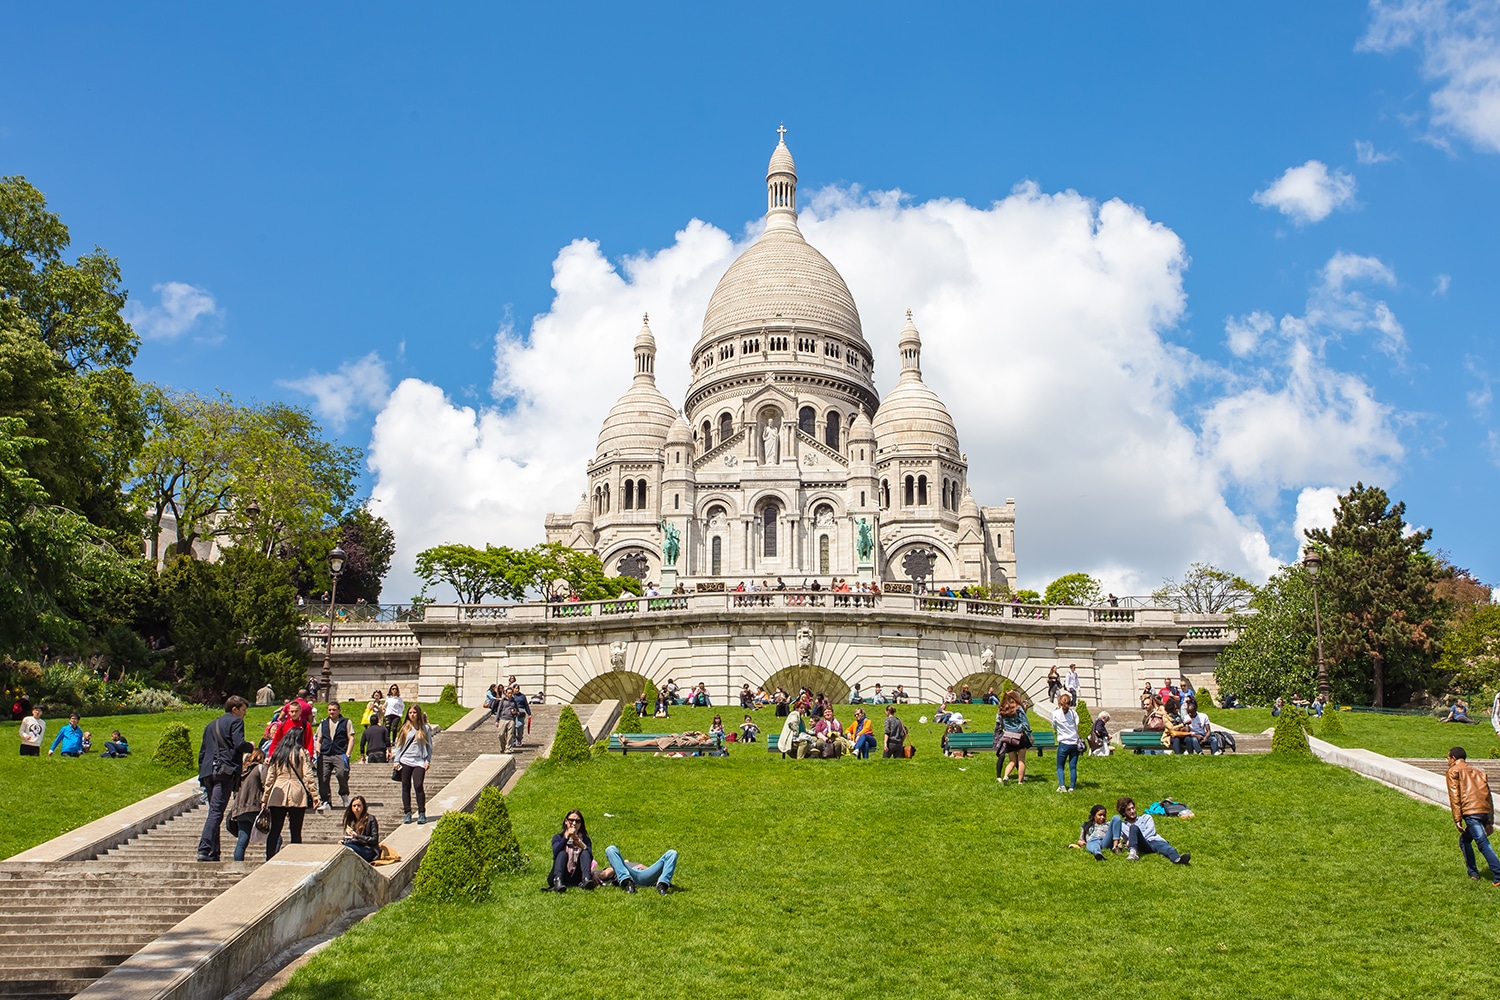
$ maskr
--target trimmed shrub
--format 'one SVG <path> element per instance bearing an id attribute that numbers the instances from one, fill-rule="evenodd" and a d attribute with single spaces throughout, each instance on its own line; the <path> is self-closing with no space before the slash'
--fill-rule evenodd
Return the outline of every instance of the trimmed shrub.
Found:
<path id="1" fill-rule="evenodd" d="M 193 756 L 190 734 L 186 725 L 178 723 L 167 726 L 162 735 L 151 759 L 156 763 L 169 768 L 184 769 L 195 768 L 197 763 Z"/>
<path id="2" fill-rule="evenodd" d="M 622 707 L 622 711 L 618 722 L 615 728 L 616 733 L 642 733 L 642 729 L 639 717 L 627 707 Z"/>
<path id="3" fill-rule="evenodd" d="M 1500 742 L 1490 744 L 1488 752 L 1488 759 L 1500 759 Z"/>
<path id="4" fill-rule="evenodd" d="M 1084 700 L 1080 698 L 1075 706 L 1078 717 L 1078 732 L 1081 740 L 1086 737 L 1092 727 L 1092 718 Z"/>
<path id="5" fill-rule="evenodd" d="M 179 698 L 169 691 L 153 688 L 141 688 L 131 693 L 124 702 L 123 708 L 130 712 L 153 713 L 184 710 L 186 706 Z"/>
<path id="6" fill-rule="evenodd" d="M 646 706 L 647 712 L 653 712 L 659 695 L 659 691 L 654 682 L 647 680 L 644 690 Z"/>
<path id="7" fill-rule="evenodd" d="M 1318 727 L 1318 735 L 1325 739 L 1332 737 L 1342 737 L 1347 735 L 1340 718 L 1340 714 L 1336 706 L 1329 705 L 1325 708 Z"/>
<path id="8" fill-rule="evenodd" d="M 522 853 L 508 813 L 508 806 L 504 796 L 497 787 L 491 786 L 484 789 L 473 811 L 476 833 L 481 845 L 483 859 L 488 867 L 490 876 L 500 873 L 519 871 L 523 866 Z"/>
<path id="9" fill-rule="evenodd" d="M 459 704 L 456 691 L 456 686 L 453 684 L 447 684 L 442 689 L 439 699 L 440 704 L 452 705 L 456 706 Z"/>
<path id="10" fill-rule="evenodd" d="M 581 723 L 573 707 L 569 705 L 563 707 L 549 757 L 553 763 L 568 764 L 588 763 L 591 758 Z"/>
<path id="11" fill-rule="evenodd" d="M 590 751 L 593 757 L 603 756 L 608 753 L 609 747 L 609 737 L 605 736 L 597 740 L 591 745 Z"/>
<path id="12" fill-rule="evenodd" d="M 1216 707 L 1210 690 L 1206 687 L 1200 687 L 1197 692 L 1196 699 L 1200 708 L 1209 707 Z"/>
<path id="13" fill-rule="evenodd" d="M 490 891 L 490 872 L 484 858 L 485 846 L 480 837 L 475 816 L 466 813 L 450 812 L 440 817 L 433 830 L 429 845 L 416 874 L 413 885 L 413 895 L 443 900 L 455 898 L 478 901 L 488 898 Z"/>
<path id="14" fill-rule="evenodd" d="M 1272 753 L 1277 753 L 1298 756 L 1310 756 L 1311 752 L 1304 727 L 1305 723 L 1300 711 L 1289 706 L 1277 719 L 1272 738 Z"/>

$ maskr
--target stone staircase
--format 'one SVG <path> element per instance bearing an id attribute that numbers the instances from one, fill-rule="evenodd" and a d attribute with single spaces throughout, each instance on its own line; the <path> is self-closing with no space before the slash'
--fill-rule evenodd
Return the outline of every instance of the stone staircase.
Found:
<path id="1" fill-rule="evenodd" d="M 264 863 L 263 846 L 251 846 L 245 862 L 197 863 L 194 858 L 207 807 L 201 803 L 91 860 L 70 862 L 0 862 L 0 998 L 23 997 L 50 1000 L 74 996 Z M 425 780 L 430 808 L 448 783 L 481 754 L 499 752 L 498 739 L 491 723 L 471 732 L 443 731 L 434 740 L 434 758 Z M 385 837 L 402 823 L 400 784 L 390 780 L 391 766 L 356 762 L 350 767 L 350 794 L 364 794 Z M 517 775 L 552 741 L 561 706 L 534 707 L 532 731 L 515 754 Z M 335 843 L 343 837 L 341 808 L 305 815 L 303 843 Z M 235 841 L 222 833 L 222 858 L 231 859 Z"/>
<path id="2" fill-rule="evenodd" d="M 1500 760 L 1469 758 L 1468 763 L 1472 766 L 1484 771 L 1491 782 L 1492 788 L 1500 787 Z M 1448 763 L 1447 758 L 1428 758 L 1424 759 L 1402 758 L 1401 762 L 1438 774 L 1446 774 Z"/>

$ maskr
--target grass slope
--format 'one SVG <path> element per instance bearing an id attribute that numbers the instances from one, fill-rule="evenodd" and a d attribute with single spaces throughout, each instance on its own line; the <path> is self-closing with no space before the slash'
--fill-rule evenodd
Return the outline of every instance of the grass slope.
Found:
<path id="1" fill-rule="evenodd" d="M 77 759 L 46 755 L 46 749 L 67 719 L 48 719 L 42 758 L 19 757 L 18 722 L 0 723 L 0 787 L 14 806 L 0 823 L 0 860 L 83 825 L 193 775 L 194 771 L 168 769 L 153 763 L 150 759 L 164 728 L 178 722 L 188 726 L 195 762 L 203 727 L 223 713 L 219 710 L 195 709 L 177 712 L 84 718 L 81 727 L 92 732 L 96 751 Z M 101 758 L 100 752 L 112 729 L 120 729 L 132 747 L 132 756 L 119 760 Z M 247 737 L 256 741 L 275 709 L 251 707 L 246 722 Z M 465 714 L 465 709 L 449 705 L 423 705 L 433 721 L 446 727 Z"/>
<path id="2" fill-rule="evenodd" d="M 1445 758 L 1451 746 L 1460 745 L 1465 747 L 1471 757 L 1487 757 L 1490 748 L 1496 744 L 1496 735 L 1487 718 L 1479 725 L 1440 723 L 1433 717 L 1391 715 L 1342 711 L 1339 717 L 1348 735 L 1326 741 L 1345 747 L 1362 747 L 1394 758 Z M 1268 709 L 1247 709 L 1208 711 L 1211 719 L 1239 732 L 1262 732 L 1275 724 Z M 1312 735 L 1319 736 L 1317 720 L 1313 720 Z"/>
<path id="3" fill-rule="evenodd" d="M 1500 945 L 1493 917 L 1500 893 L 1466 880 L 1447 814 L 1335 767 L 1268 756 L 1085 758 L 1076 795 L 1057 795 L 1049 754 L 1034 785 L 1000 788 L 989 755 L 960 760 L 919 753 L 915 761 L 789 761 L 745 746 L 722 758 L 601 757 L 584 769 L 534 764 L 508 801 L 531 870 L 497 880 L 495 899 L 477 906 L 406 899 L 362 922 L 314 958 L 276 995 L 284 1000 L 429 996 L 630 997 L 802 998 L 808 996 L 1117 998 L 1190 995 L 1195 998 L 1469 996 L 1487 993 L 1494 976 L 1482 962 L 1456 962 L 1434 943 L 1434 927 L 1460 927 L 1477 955 Z M 617 842 L 633 860 L 649 861 L 668 846 L 682 852 L 675 894 L 542 893 L 551 834 L 572 806 L 584 811 L 597 850 Z M 1195 856 L 1191 868 L 1112 856 L 1102 864 L 1069 847 L 1089 805 L 1130 793 L 1143 805 L 1167 795 L 1192 804 L 1200 819 L 1159 821 L 1167 839 Z M 673 713 L 674 723 L 697 722 L 697 713 Z"/>

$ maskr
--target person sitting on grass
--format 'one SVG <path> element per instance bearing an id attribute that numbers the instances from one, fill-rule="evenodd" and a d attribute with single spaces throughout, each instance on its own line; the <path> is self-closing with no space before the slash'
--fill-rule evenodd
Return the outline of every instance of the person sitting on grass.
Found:
<path id="1" fill-rule="evenodd" d="M 1097 756 L 1108 756 L 1112 752 L 1111 739 L 1107 725 L 1111 718 L 1109 711 L 1101 711 L 1092 724 L 1090 732 L 1086 740 L 1090 755 Z"/>
<path id="2" fill-rule="evenodd" d="M 740 709 L 751 709 L 754 705 L 754 695 L 747 682 L 742 687 L 739 696 Z"/>
<path id="3" fill-rule="evenodd" d="M 1153 817 L 1148 814 L 1138 814 L 1134 798 L 1122 797 L 1117 800 L 1117 815 L 1110 822 L 1110 839 L 1116 853 L 1123 847 L 1128 848 L 1127 860 L 1139 860 L 1142 854 L 1159 854 L 1166 857 L 1172 864 L 1189 865 L 1191 858 L 1191 853 L 1179 853 L 1157 832 Z"/>
<path id="4" fill-rule="evenodd" d="M 379 855 L 379 829 L 377 819 L 369 813 L 367 803 L 363 795 L 355 795 L 349 802 L 344 815 L 344 836 L 341 843 L 371 864 Z"/>
<path id="5" fill-rule="evenodd" d="M 806 730 L 801 712 L 794 708 L 788 713 L 779 738 L 778 748 L 786 757 L 809 757 L 814 736 Z"/>
<path id="6" fill-rule="evenodd" d="M 813 733 L 815 743 L 823 754 L 830 757 L 841 756 L 849 751 L 850 745 L 844 735 L 843 728 L 836 718 L 832 707 L 826 707 L 815 724 Z"/>
<path id="7" fill-rule="evenodd" d="M 851 742 L 853 752 L 861 759 L 868 759 L 871 750 L 875 748 L 876 742 L 873 732 L 873 726 L 862 706 L 856 709 L 854 719 L 845 731 Z"/>
<path id="8" fill-rule="evenodd" d="M 63 756 L 78 758 L 83 752 L 83 733 L 79 726 L 79 717 L 78 713 L 72 713 L 68 725 L 59 730 L 48 752 L 49 756 L 58 750 Z"/>
<path id="9" fill-rule="evenodd" d="M 643 690 L 634 703 L 634 707 L 637 717 L 646 717 L 649 708 L 645 690 Z"/>
<path id="10" fill-rule="evenodd" d="M 92 731 L 84 731 L 82 735 L 81 744 L 81 751 L 86 754 L 92 751 Z"/>
<path id="11" fill-rule="evenodd" d="M 723 742 L 725 732 L 721 714 L 716 714 L 713 718 L 708 731 L 709 737 L 717 742 Z"/>
<path id="12" fill-rule="evenodd" d="M 669 718 L 670 696 L 664 691 L 659 691 L 655 704 L 653 714 L 653 718 Z"/>
<path id="13" fill-rule="evenodd" d="M 553 862 L 548 881 L 548 889 L 560 893 L 565 892 L 567 887 L 572 886 L 594 889 L 592 843 L 587 832 L 585 820 L 580 811 L 575 809 L 566 814 L 562 828 L 552 839 Z"/>
<path id="14" fill-rule="evenodd" d="M 677 850 L 669 849 L 651 865 L 628 862 L 615 845 L 607 845 L 605 854 L 611 864 L 598 872 L 598 880 L 602 885 L 613 881 L 625 892 L 634 894 L 639 886 L 656 886 L 659 894 L 665 896 L 670 892 L 678 857 Z"/>
<path id="15" fill-rule="evenodd" d="M 105 750 L 101 756 L 107 758 L 122 758 L 130 755 L 130 750 L 127 740 L 118 729 L 112 731 L 110 739 L 105 742 Z"/>
<path id="16" fill-rule="evenodd" d="M 706 691 L 706 687 L 704 682 L 699 682 L 696 687 L 691 697 L 691 705 L 694 707 L 711 707 L 711 702 Z"/>
<path id="17" fill-rule="evenodd" d="M 739 728 L 741 733 L 740 742 L 752 743 L 757 741 L 757 737 L 760 731 L 750 715 L 746 715 L 743 722 Z"/>
<path id="18" fill-rule="evenodd" d="M 1091 807 L 1087 817 L 1083 823 L 1075 846 L 1086 849 L 1096 860 L 1105 861 L 1104 850 L 1111 844 L 1110 831 L 1106 807 L 1100 803 Z"/>
<path id="19" fill-rule="evenodd" d="M 1279 717 L 1285 709 L 1284 700 L 1282 697 L 1277 697 L 1273 705 L 1271 713 L 1272 718 Z"/>
<path id="20" fill-rule="evenodd" d="M 1489 842 L 1489 837 L 1493 832 L 1493 804 L 1486 773 L 1468 764 L 1466 749 L 1457 745 L 1449 751 L 1446 785 L 1454 822 L 1460 833 L 1459 840 L 1469 878 L 1475 880 L 1480 878 L 1471 845 L 1476 843 L 1490 867 L 1492 884 L 1500 889 L 1500 862 Z"/>
<path id="21" fill-rule="evenodd" d="M 1437 720 L 1441 723 L 1479 724 L 1477 720 L 1470 718 L 1465 702 L 1460 699 L 1455 701 L 1446 714 Z"/>

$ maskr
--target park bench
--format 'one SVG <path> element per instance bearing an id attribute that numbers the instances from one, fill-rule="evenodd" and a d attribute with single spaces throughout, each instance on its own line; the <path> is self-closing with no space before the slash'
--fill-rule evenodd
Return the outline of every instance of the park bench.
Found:
<path id="1" fill-rule="evenodd" d="M 680 734 L 666 733 L 635 733 L 625 734 L 628 738 L 628 743 L 621 739 L 621 733 L 612 733 L 609 739 L 609 750 L 620 752 L 625 756 L 632 750 L 639 752 L 644 751 L 654 753 L 659 751 L 660 747 L 653 742 L 664 739 L 680 738 Z M 698 752 L 716 749 L 722 746 L 720 739 L 714 739 L 688 745 L 669 747 L 671 751 L 690 752 Z"/>
<path id="2" fill-rule="evenodd" d="M 785 752 L 780 750 L 779 743 L 779 733 L 773 733 L 765 736 L 765 741 L 768 752 L 774 753 L 779 752 L 784 759 L 786 755 Z"/>
<path id="3" fill-rule="evenodd" d="M 1131 749 L 1138 753 L 1154 750 L 1159 751 L 1165 751 L 1162 741 L 1162 732 L 1154 730 L 1126 730 L 1118 734 L 1122 748 Z"/>

